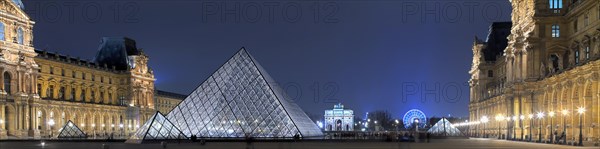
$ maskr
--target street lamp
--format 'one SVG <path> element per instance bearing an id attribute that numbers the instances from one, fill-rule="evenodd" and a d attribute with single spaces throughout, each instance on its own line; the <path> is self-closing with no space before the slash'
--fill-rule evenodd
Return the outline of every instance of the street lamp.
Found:
<path id="1" fill-rule="evenodd" d="M 517 118 L 517 116 L 513 116 L 512 119 L 513 122 L 511 124 L 513 132 L 513 136 L 512 139 L 515 140 L 516 138 L 516 130 L 514 126 L 514 122 L 516 122 Z"/>
<path id="2" fill-rule="evenodd" d="M 562 110 L 563 118 L 563 135 L 565 135 L 560 137 L 563 137 L 563 143 L 567 144 L 566 143 L 566 133 L 567 135 L 566 130 L 566 117 L 568 114 L 568 110 L 564 109 L 566 110 Z"/>
<path id="3" fill-rule="evenodd" d="M 121 136 L 125 135 L 124 134 L 123 127 L 125 126 L 121 123 L 120 125 L 119 123 L 119 127 L 121 132 Z"/>
<path id="4" fill-rule="evenodd" d="M 486 136 L 486 124 L 489 120 L 490 119 L 486 116 L 483 116 L 481 119 L 482 124 L 483 122 L 483 138 L 487 137 Z"/>
<path id="5" fill-rule="evenodd" d="M 53 127 L 54 123 L 55 125 L 55 121 L 52 119 L 50 119 L 48 123 L 49 126 L 50 124 L 50 138 L 52 138 L 53 134 L 53 129 L 52 131 Z"/>
<path id="6" fill-rule="evenodd" d="M 582 116 L 586 110 L 584 107 L 579 107 L 577 111 L 579 114 L 579 144 L 577 145 L 582 146 L 583 146 L 582 139 L 583 139 L 582 134 Z"/>
<path id="7" fill-rule="evenodd" d="M 415 130 L 418 134 L 418 129 L 419 119 L 416 119 L 414 120 L 415 124 Z"/>
<path id="8" fill-rule="evenodd" d="M 511 117 L 510 116 L 506 116 L 505 119 L 507 123 L 506 126 L 506 131 L 507 135 L 506 136 L 506 140 L 510 140 L 509 139 L 511 135 L 510 134 L 510 128 L 509 130 L 510 124 L 509 126 L 511 119 Z"/>
<path id="9" fill-rule="evenodd" d="M 498 114 L 495 119 L 498 123 L 498 139 L 501 139 L 501 121 L 504 119 L 502 115 L 500 114 Z"/>
<path id="10" fill-rule="evenodd" d="M 534 116 L 533 114 L 529 114 L 528 117 L 530 119 L 529 132 L 528 139 L 529 137 L 528 141 L 531 142 L 532 140 L 532 134 L 533 120 Z"/>
<path id="11" fill-rule="evenodd" d="M 554 143 L 555 134 L 554 133 L 553 118 L 555 114 L 554 110 L 553 112 L 552 110 L 550 113 L 549 111 L 550 121 L 550 127 L 551 127 L 550 131 L 551 135 L 550 142 L 553 143 Z"/>
<path id="12" fill-rule="evenodd" d="M 396 130 L 396 136 L 398 133 L 398 131 L 399 127 L 398 129 L 399 125 L 399 120 L 397 119 L 395 120 Z"/>
<path id="13" fill-rule="evenodd" d="M 542 126 L 542 118 L 544 117 L 544 113 L 543 112 L 539 112 L 537 115 L 538 119 L 539 119 L 540 125 L 538 135 L 539 133 L 538 139 L 540 140 L 538 140 L 541 144 L 542 140 L 542 131 L 541 133 L 542 129 L 541 130 Z"/>
<path id="14" fill-rule="evenodd" d="M 522 115 L 518 118 L 520 119 L 519 124 L 520 122 L 521 133 L 520 131 L 521 139 L 519 140 L 525 140 L 523 139 L 524 137 L 524 131 L 523 124 L 524 126 L 523 121 L 525 117 L 526 116 Z"/>

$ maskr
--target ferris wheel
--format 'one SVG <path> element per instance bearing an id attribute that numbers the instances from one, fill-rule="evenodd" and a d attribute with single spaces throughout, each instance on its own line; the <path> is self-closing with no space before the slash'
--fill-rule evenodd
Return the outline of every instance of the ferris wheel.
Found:
<path id="1" fill-rule="evenodd" d="M 405 128 L 410 128 L 414 127 L 414 124 L 417 123 L 417 124 L 420 128 L 424 128 L 425 127 L 427 123 L 427 119 L 425 114 L 421 111 L 417 109 L 412 109 L 405 113 L 405 114 L 403 118 L 403 123 Z"/>

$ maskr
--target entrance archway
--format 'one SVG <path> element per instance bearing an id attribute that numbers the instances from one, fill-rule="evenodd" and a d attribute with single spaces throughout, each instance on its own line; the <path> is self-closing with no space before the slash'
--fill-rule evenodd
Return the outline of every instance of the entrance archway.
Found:
<path id="1" fill-rule="evenodd" d="M 337 121 L 336 119 L 336 131 L 341 131 L 342 129 L 342 121 L 338 119 Z"/>

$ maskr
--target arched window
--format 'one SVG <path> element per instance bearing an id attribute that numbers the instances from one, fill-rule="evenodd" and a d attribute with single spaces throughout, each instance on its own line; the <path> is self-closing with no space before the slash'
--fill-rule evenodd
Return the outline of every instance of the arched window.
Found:
<path id="1" fill-rule="evenodd" d="M 1 21 L 0 23 L 0 40 L 5 41 L 5 28 L 3 23 Z"/>
<path id="2" fill-rule="evenodd" d="M 555 69 L 552 71 L 557 72 L 559 69 L 559 57 L 557 55 L 553 54 L 552 54 L 550 58 L 552 67 L 551 68 Z"/>
<path id="3" fill-rule="evenodd" d="M 5 72 L 3 76 L 4 76 L 4 88 L 6 92 L 6 93 L 10 94 L 11 92 L 11 75 L 7 72 Z"/>
<path id="4" fill-rule="evenodd" d="M 18 28 L 17 31 L 17 43 L 19 44 L 23 44 L 24 42 L 23 30 L 22 28 Z"/>

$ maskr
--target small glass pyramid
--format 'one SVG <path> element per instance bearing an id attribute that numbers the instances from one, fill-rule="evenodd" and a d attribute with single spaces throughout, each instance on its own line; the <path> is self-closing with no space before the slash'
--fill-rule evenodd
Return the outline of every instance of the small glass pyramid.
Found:
<path id="1" fill-rule="evenodd" d="M 443 118 L 439 121 L 427 131 L 429 133 L 440 136 L 463 136 L 459 129 L 458 129 L 445 118 Z"/>
<path id="2" fill-rule="evenodd" d="M 136 143 L 138 144 L 144 141 L 152 140 L 156 141 L 157 140 L 170 140 L 187 139 L 181 131 L 177 128 L 159 112 L 156 112 L 146 123 L 137 130 L 135 134 L 130 137 L 125 143 Z"/>
<path id="3" fill-rule="evenodd" d="M 70 120 L 60 129 L 60 133 L 58 134 L 58 138 L 85 138 L 88 136 L 80 129 Z"/>

